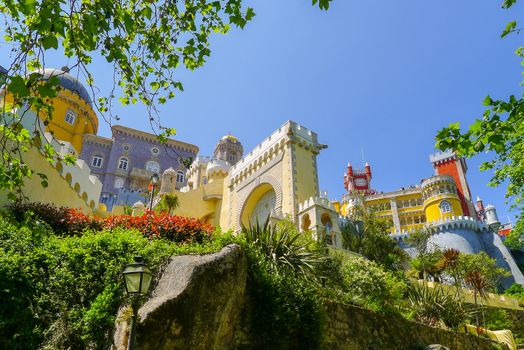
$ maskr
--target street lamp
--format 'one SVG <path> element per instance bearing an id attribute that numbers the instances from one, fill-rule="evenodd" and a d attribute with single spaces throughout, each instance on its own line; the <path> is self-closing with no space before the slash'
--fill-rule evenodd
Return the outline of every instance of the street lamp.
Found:
<path id="1" fill-rule="evenodd" d="M 150 205 L 150 212 L 153 208 L 152 207 L 153 205 L 154 191 L 156 183 L 159 181 L 159 177 L 157 173 L 154 173 L 150 178 L 150 183 L 152 184 L 151 189 L 151 193 L 149 207 Z"/>
<path id="2" fill-rule="evenodd" d="M 138 255 L 134 257 L 134 263 L 130 264 L 127 264 L 123 272 L 125 286 L 127 294 L 132 297 L 132 301 L 131 305 L 133 314 L 128 341 L 128 350 L 132 349 L 135 333 L 134 327 L 135 328 L 137 320 L 137 316 L 139 296 L 147 294 L 152 278 L 152 274 L 148 266 L 146 265 L 142 256 Z"/>

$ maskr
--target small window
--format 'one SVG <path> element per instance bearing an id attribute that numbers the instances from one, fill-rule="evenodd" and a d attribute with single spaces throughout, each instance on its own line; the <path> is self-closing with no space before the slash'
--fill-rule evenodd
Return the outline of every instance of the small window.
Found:
<path id="1" fill-rule="evenodd" d="M 181 171 L 177 171 L 177 174 L 176 179 L 177 183 L 183 183 L 185 178 L 184 173 Z"/>
<path id="2" fill-rule="evenodd" d="M 440 209 L 442 213 L 448 213 L 452 211 L 452 208 L 449 202 L 447 201 L 442 201 L 440 204 Z"/>
<path id="3" fill-rule="evenodd" d="M 116 189 L 120 189 L 124 187 L 124 179 L 119 177 L 117 177 L 115 178 L 114 187 Z"/>
<path id="4" fill-rule="evenodd" d="M 76 117 L 76 113 L 74 111 L 70 110 L 68 110 L 65 117 L 65 121 L 70 124 L 73 125 L 74 125 Z"/>
<path id="5" fill-rule="evenodd" d="M 159 173 L 160 171 L 160 167 L 158 163 L 154 161 L 148 161 L 146 164 L 146 170 L 155 173 Z"/>
<path id="6" fill-rule="evenodd" d="M 130 150 L 130 146 L 126 144 L 124 145 L 123 146 L 123 150 L 125 151 L 129 151 Z"/>
<path id="7" fill-rule="evenodd" d="M 151 147 L 151 153 L 155 155 L 158 155 L 159 153 L 159 149 L 157 147 L 153 147 L 152 149 Z"/>
<path id="8" fill-rule="evenodd" d="M 202 179 L 202 184 L 204 184 L 204 185 L 208 183 L 207 177 L 205 176 L 203 176 Z"/>
<path id="9" fill-rule="evenodd" d="M 128 162 L 128 158 L 124 157 L 119 158 L 118 169 L 125 170 L 127 170 L 129 161 Z"/>
<path id="10" fill-rule="evenodd" d="M 93 156 L 92 162 L 92 166 L 95 167 L 100 168 L 102 165 L 103 161 L 103 157 L 99 156 Z"/>

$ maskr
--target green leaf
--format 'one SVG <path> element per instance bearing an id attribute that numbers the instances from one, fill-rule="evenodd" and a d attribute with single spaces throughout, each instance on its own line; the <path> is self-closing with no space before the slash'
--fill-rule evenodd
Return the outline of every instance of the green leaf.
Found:
<path id="1" fill-rule="evenodd" d="M 503 38 L 511 32 L 515 30 L 516 26 L 516 21 L 512 21 L 508 23 L 507 24 L 500 37 Z"/>
<path id="2" fill-rule="evenodd" d="M 15 95 L 19 97 L 26 97 L 30 95 L 29 89 L 28 89 L 24 80 L 21 76 L 15 76 L 11 77 L 10 82 L 8 86 L 8 91 Z"/>
<path id="3" fill-rule="evenodd" d="M 58 47 L 58 39 L 54 36 L 47 36 L 42 39 L 42 44 L 45 50 L 52 48 L 57 49 Z"/>

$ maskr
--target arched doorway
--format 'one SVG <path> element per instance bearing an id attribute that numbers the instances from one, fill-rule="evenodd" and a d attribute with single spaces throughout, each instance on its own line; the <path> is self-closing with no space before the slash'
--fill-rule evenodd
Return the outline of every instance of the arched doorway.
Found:
<path id="1" fill-rule="evenodd" d="M 258 221 L 261 225 L 270 215 L 272 210 L 276 208 L 277 200 L 275 191 L 270 184 L 264 183 L 254 189 L 250 194 L 243 207 L 241 215 L 241 221 L 242 225 L 247 227 L 251 224 L 254 224 Z"/>

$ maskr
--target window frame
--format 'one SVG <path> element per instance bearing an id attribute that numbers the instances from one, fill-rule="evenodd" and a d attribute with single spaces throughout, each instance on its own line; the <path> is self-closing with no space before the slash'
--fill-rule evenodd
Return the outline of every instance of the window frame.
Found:
<path id="1" fill-rule="evenodd" d="M 150 160 L 146 162 L 145 167 L 146 171 L 149 171 L 153 173 L 160 173 L 160 164 L 157 162 L 153 160 Z M 155 164 L 155 170 L 152 170 L 148 169 L 148 166 L 151 164 Z"/>
<path id="2" fill-rule="evenodd" d="M 129 158 L 123 156 L 119 158 L 117 166 L 117 169 L 127 171 L 129 166 Z M 125 165 L 124 167 L 120 166 L 122 165 L 124 160 L 125 160 Z"/>
<path id="3" fill-rule="evenodd" d="M 450 213 L 453 212 L 451 203 L 445 200 L 443 200 L 439 203 L 439 207 L 442 214 Z"/>
<path id="4" fill-rule="evenodd" d="M 185 180 L 185 175 L 183 171 L 179 170 L 178 170 L 176 174 L 176 182 L 179 183 L 183 183 Z M 183 180 L 179 181 L 179 179 L 180 178 Z"/>
<path id="5" fill-rule="evenodd" d="M 103 164 L 104 157 L 103 157 L 99 155 L 93 155 L 91 163 L 91 166 L 98 168 L 101 168 Z M 98 165 L 96 164 L 95 160 L 99 160 Z"/>
<path id="6" fill-rule="evenodd" d="M 77 115 L 77 114 L 74 110 L 70 109 L 68 109 L 66 113 L 64 118 L 65 122 L 71 125 L 74 125 L 76 121 Z M 71 116 L 72 116 L 72 121 L 70 122 L 67 118 Z"/>

